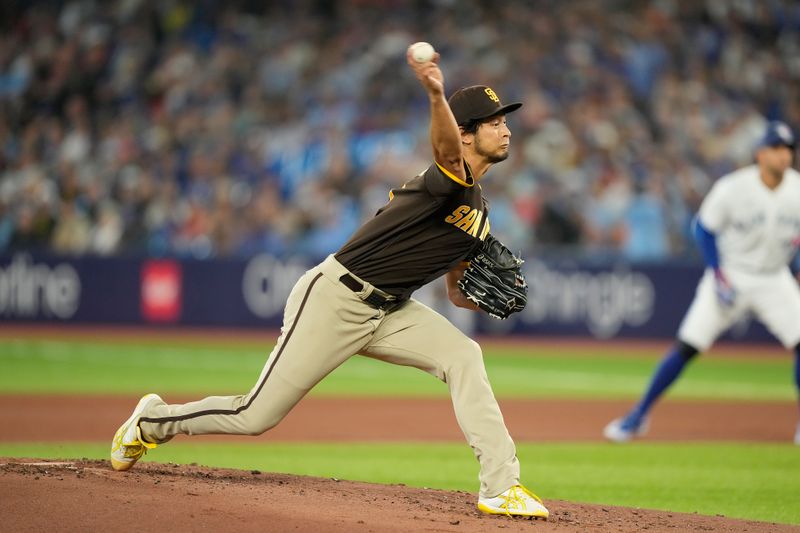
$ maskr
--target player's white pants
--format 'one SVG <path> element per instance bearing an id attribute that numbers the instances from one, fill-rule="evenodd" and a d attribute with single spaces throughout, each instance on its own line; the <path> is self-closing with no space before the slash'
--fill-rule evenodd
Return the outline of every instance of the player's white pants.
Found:
<path id="1" fill-rule="evenodd" d="M 678 338 L 702 352 L 707 350 L 721 334 L 743 317 L 748 312 L 752 312 L 785 347 L 791 349 L 800 344 L 800 287 L 787 267 L 775 273 L 763 274 L 755 274 L 731 270 L 724 270 L 727 277 L 736 292 L 735 304 L 729 308 L 719 302 L 715 290 L 715 282 L 713 272 L 707 269 L 698 285 L 694 299 L 679 329 Z"/>
<path id="2" fill-rule="evenodd" d="M 179 434 L 237 434 L 258 435 L 275 426 L 312 387 L 351 356 L 358 353 L 395 364 L 417 367 L 447 383 L 458 422 L 480 464 L 480 494 L 485 497 L 494 497 L 519 482 L 520 469 L 514 444 L 507 430 L 487 377 L 480 347 L 437 312 L 412 299 L 390 313 L 372 308 L 338 280 L 347 270 L 331 256 L 320 265 L 310 270 L 297 282 L 288 299 L 281 334 L 256 383 L 248 394 L 237 396 L 218 396 L 180 405 L 157 404 L 148 408 L 139 421 L 144 439 L 158 443 L 164 442 Z"/>

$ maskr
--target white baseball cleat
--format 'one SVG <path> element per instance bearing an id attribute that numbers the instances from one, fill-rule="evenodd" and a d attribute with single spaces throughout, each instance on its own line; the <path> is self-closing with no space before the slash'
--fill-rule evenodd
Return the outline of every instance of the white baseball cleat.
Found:
<path id="1" fill-rule="evenodd" d="M 548 519 L 549 515 L 549 511 L 543 504 L 540 498 L 521 485 L 515 485 L 499 495 L 491 498 L 479 498 L 478 503 L 478 509 L 486 514 Z"/>
<path id="2" fill-rule="evenodd" d="M 624 417 L 613 420 L 604 427 L 603 434 L 607 440 L 618 443 L 626 443 L 637 437 L 640 437 L 646 434 L 649 428 L 649 424 L 647 419 L 643 419 L 636 421 L 632 420 L 628 417 Z"/>
<path id="3" fill-rule="evenodd" d="M 123 471 L 130 469 L 149 449 L 155 448 L 158 444 L 146 442 L 142 437 L 138 423 L 140 417 L 146 408 L 153 402 L 164 402 L 157 394 L 147 394 L 141 398 L 130 417 L 122 424 L 115 434 L 111 446 L 111 463 L 114 470 Z"/>

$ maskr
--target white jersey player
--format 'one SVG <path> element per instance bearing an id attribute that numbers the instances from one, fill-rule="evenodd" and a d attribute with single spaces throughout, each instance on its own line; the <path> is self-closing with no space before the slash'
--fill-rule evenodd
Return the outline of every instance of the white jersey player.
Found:
<path id="1" fill-rule="evenodd" d="M 679 376 L 687 362 L 700 352 L 709 349 L 717 338 L 748 312 L 753 313 L 785 347 L 795 351 L 794 379 L 800 392 L 800 288 L 789 267 L 800 246 L 800 174 L 791 167 L 795 145 L 793 133 L 785 123 L 776 121 L 768 124 L 764 135 L 756 149 L 756 163 L 721 177 L 714 185 L 704 200 L 694 223 L 694 232 L 707 266 L 692 303 L 680 327 L 675 344 L 661 362 L 640 402 L 626 416 L 610 422 L 604 430 L 605 437 L 616 442 L 625 442 L 646 432 L 648 413 L 653 404 Z M 800 423 L 793 439 L 800 445 Z"/>

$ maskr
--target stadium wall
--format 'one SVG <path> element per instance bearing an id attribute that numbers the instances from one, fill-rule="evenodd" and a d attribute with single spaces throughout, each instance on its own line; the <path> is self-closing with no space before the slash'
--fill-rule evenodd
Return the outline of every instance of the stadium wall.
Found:
<path id="1" fill-rule="evenodd" d="M 248 260 L 202 260 L 79 257 L 75 258 L 19 253 L 0 257 L 0 322 L 35 322 L 61 324 L 198 326 L 280 328 L 284 303 L 295 281 L 312 265 L 307 258 L 283 259 L 261 254 Z M 471 312 L 451 317 L 456 324 L 472 333 L 488 335 L 541 335 L 606 339 L 611 338 L 665 339 L 672 338 L 692 297 L 703 268 L 695 264 L 667 263 L 634 265 L 528 260 L 524 266 L 530 286 L 528 307 L 521 313 L 504 322 Z M 748 320 L 736 325 L 727 337 L 760 343 L 772 338 L 760 325 Z M 420 291 L 420 299 L 449 316 L 453 311 L 443 292 L 428 287 Z"/>

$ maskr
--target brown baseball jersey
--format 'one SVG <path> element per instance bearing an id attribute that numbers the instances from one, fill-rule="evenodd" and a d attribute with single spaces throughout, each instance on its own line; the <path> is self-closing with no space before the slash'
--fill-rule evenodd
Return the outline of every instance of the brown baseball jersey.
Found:
<path id="1" fill-rule="evenodd" d="M 366 281 L 401 300 L 408 299 L 416 289 L 441 276 L 467 257 L 489 231 L 487 204 L 482 197 L 480 185 L 476 183 L 468 167 L 466 178 L 462 180 L 437 164 L 433 164 L 425 171 L 390 193 L 390 201 L 377 212 L 376 216 L 364 224 L 335 255 L 336 259 L 349 270 Z"/>

